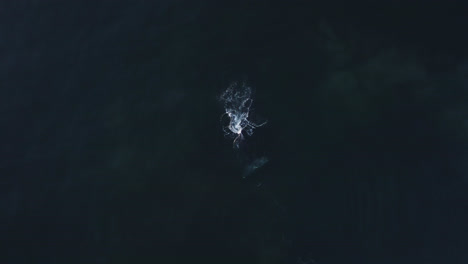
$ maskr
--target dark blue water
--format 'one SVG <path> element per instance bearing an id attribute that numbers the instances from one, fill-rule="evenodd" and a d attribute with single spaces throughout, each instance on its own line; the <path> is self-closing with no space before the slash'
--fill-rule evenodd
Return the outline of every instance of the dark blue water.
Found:
<path id="1" fill-rule="evenodd" d="M 0 263 L 325 263 L 468 263 L 468 209 L 467 128 L 468 70 L 466 5 L 423 1 L 377 3 L 372 1 L 311 3 L 304 1 L 245 1 L 226 3 L 215 1 L 157 1 L 136 3 L 129 1 L 13 1 L 0 3 L 0 176 Z M 223 104 L 218 98 L 232 82 L 246 82 L 252 89 L 250 120 L 268 121 L 245 137 L 237 150 L 233 148 L 233 137 L 223 135 Z"/>

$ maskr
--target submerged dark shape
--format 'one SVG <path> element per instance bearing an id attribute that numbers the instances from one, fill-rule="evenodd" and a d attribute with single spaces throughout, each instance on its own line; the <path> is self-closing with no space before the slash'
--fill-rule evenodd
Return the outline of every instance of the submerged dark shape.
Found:
<path id="1" fill-rule="evenodd" d="M 257 169 L 261 167 L 267 163 L 269 161 L 267 157 L 265 156 L 261 157 L 256 159 L 247 166 L 244 170 L 243 174 L 243 178 L 245 178 L 251 174 Z"/>

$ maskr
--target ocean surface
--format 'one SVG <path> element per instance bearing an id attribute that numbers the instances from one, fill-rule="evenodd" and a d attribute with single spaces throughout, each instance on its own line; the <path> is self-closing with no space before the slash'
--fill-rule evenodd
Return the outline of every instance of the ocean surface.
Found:
<path id="1" fill-rule="evenodd" d="M 0 264 L 214 263 L 257 264 L 363 264 L 468 263 L 468 34 L 467 5 L 459 1 L 213 1 L 82 1 L 21 0 L 0 2 Z"/>

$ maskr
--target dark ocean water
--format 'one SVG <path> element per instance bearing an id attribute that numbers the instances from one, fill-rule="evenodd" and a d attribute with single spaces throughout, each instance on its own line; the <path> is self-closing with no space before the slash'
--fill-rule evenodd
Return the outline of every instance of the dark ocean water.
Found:
<path id="1" fill-rule="evenodd" d="M 19 1 L 0 2 L 0 139 L 0 263 L 96 264 L 113 263 L 272 263 L 311 264 L 468 263 L 468 48 L 466 6 L 460 2 L 396 1 L 328 1 L 323 3 L 304 1 Z M 233 148 L 233 137 L 222 133 L 226 118 L 220 96 L 234 82 L 243 83 L 252 88 L 250 122 L 268 122 L 244 137 L 239 149 Z"/>

